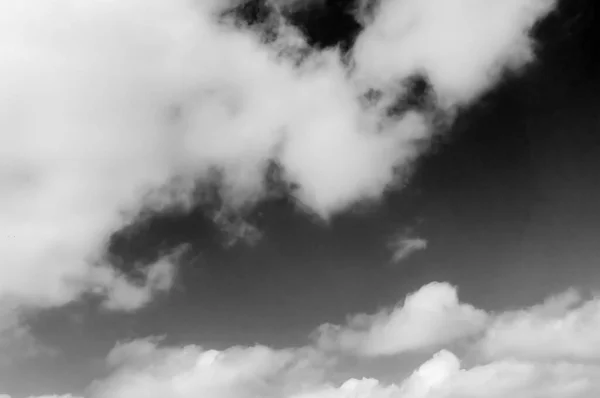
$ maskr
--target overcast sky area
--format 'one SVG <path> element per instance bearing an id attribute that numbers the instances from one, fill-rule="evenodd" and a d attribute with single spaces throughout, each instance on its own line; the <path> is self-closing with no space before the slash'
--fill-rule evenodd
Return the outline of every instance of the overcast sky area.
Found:
<path id="1" fill-rule="evenodd" d="M 589 0 L 0 0 L 0 398 L 597 398 L 600 394 L 600 137 L 600 4 Z"/>

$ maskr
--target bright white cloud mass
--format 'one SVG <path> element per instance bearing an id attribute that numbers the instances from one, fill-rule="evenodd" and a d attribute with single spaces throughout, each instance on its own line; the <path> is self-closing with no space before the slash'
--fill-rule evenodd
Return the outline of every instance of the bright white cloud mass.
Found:
<path id="1" fill-rule="evenodd" d="M 350 317 L 346 326 L 342 326 L 326 324 L 320 327 L 318 336 L 319 344 L 326 348 L 334 348 L 367 356 L 391 355 L 440 345 L 481 331 L 485 325 L 488 317 L 486 313 L 467 304 L 460 303 L 455 287 L 445 283 L 433 283 L 406 297 L 404 303 L 391 309 L 386 309 L 372 315 L 361 314 Z"/>
<path id="2" fill-rule="evenodd" d="M 542 304 L 518 311 L 507 312 L 496 318 L 487 331 L 481 343 L 481 348 L 486 355 L 492 358 L 516 357 L 525 359 L 548 360 L 559 358 L 584 361 L 600 359 L 600 353 L 600 298 L 596 296 L 588 300 L 584 300 L 578 292 L 571 290 L 547 300 Z"/>
<path id="3" fill-rule="evenodd" d="M 239 346 L 220 351 L 192 345 L 178 347 L 161 345 L 161 338 L 149 338 L 120 343 L 107 355 L 106 365 L 112 374 L 107 378 L 96 380 L 89 388 L 85 397 L 90 398 L 191 398 L 200 397 L 223 398 L 405 398 L 503 398 L 510 395 L 519 398 L 594 398 L 600 391 L 600 358 L 597 341 L 590 339 L 579 341 L 579 348 L 587 348 L 589 353 L 584 357 L 578 357 L 561 347 L 546 343 L 550 337 L 543 336 L 540 343 L 525 343 L 531 336 L 531 331 L 523 329 L 519 322 L 507 323 L 505 319 L 514 319 L 515 312 L 488 314 L 490 321 L 472 346 L 477 354 L 476 364 L 465 366 L 459 357 L 446 349 L 442 349 L 406 378 L 399 374 L 396 382 L 385 383 L 373 378 L 351 379 L 341 383 L 328 382 L 336 365 L 336 358 L 314 346 L 283 349 L 275 349 L 260 345 L 249 347 Z M 575 329 L 568 323 L 556 325 L 562 303 L 574 294 L 567 292 L 536 306 L 519 311 L 520 317 L 535 319 L 538 330 L 552 330 L 556 339 L 574 341 L 597 332 L 597 323 L 583 322 Z M 444 332 L 458 339 L 465 336 L 463 327 L 450 317 L 440 318 L 440 314 L 421 308 L 420 319 L 434 318 L 439 336 Z M 505 333 L 509 334 L 519 349 L 524 349 L 523 355 L 509 355 L 490 357 L 489 351 L 479 349 L 483 343 L 487 349 L 505 350 L 506 341 L 489 339 L 501 323 Z M 405 302 L 432 288 L 453 290 L 449 284 L 425 285 L 418 293 L 407 296 Z M 598 304 L 594 298 L 568 314 L 563 311 L 560 319 L 568 319 L 573 314 Z M 431 349 L 439 346 L 440 341 L 425 337 L 421 344 Z M 536 356 L 530 356 L 527 350 L 535 352 Z M 597 311 L 588 315 L 598 317 Z M 400 333 L 397 340 L 404 340 Z"/>
<path id="4" fill-rule="evenodd" d="M 157 292 L 170 290 L 175 274 L 172 253 L 144 270 L 144 284 L 134 283 L 105 260 L 106 244 L 110 235 L 131 221 L 142 207 L 192 206 L 191 182 L 217 179 L 226 211 L 242 211 L 271 195 L 265 174 L 273 162 L 281 168 L 281 182 L 302 209 L 326 219 L 362 200 L 378 200 L 388 188 L 402 180 L 404 170 L 418 154 L 419 143 L 433 133 L 428 112 L 417 110 L 389 117 L 387 109 L 408 90 L 403 83 L 420 73 L 431 82 L 436 108 L 450 116 L 496 84 L 506 71 L 518 71 L 535 57 L 530 28 L 554 8 L 554 0 L 382 0 L 357 40 L 348 65 L 338 50 L 308 51 L 301 35 L 291 27 L 280 25 L 277 39 L 267 44 L 261 34 L 218 18 L 232 1 L 152 0 L 0 0 L 0 220 L 0 235 L 6 244 L 0 245 L 0 300 L 11 302 L 10 315 L 0 311 L 0 332 L 25 330 L 15 312 L 60 307 L 90 293 L 101 296 L 107 309 L 132 311 L 147 304 Z M 529 398 L 545 388 L 561 397 L 590 390 L 596 369 L 589 365 L 496 362 L 461 372 L 455 356 L 444 351 L 399 386 L 384 386 L 372 381 L 354 381 L 339 388 L 320 385 L 315 359 L 304 350 L 275 351 L 265 347 L 239 348 L 222 352 L 206 351 L 199 347 L 165 348 L 146 340 L 143 354 L 120 345 L 111 355 L 114 374 L 91 389 L 91 397 L 275 397 L 308 394 L 312 396 L 363 396 L 416 397 L 476 396 L 497 383 L 499 391 Z M 487 317 L 480 311 L 458 302 L 452 286 L 431 285 L 409 297 L 402 308 L 353 321 L 337 337 L 360 352 L 376 355 L 441 344 L 481 330 Z M 595 307 L 581 306 L 553 320 L 564 329 L 560 333 L 535 311 L 496 319 L 484 343 L 491 356 L 520 351 L 537 332 L 556 344 L 553 359 L 568 353 L 577 358 L 584 356 L 584 344 L 597 344 L 591 334 L 580 334 L 572 343 L 567 337 L 594 323 L 589 318 Z M 363 98 L 371 89 L 381 93 L 380 101 L 366 103 Z M 166 186 L 172 187 L 168 195 L 146 195 Z M 560 384 L 551 391 L 544 379 Z M 509 334 L 518 332 L 523 340 L 513 340 Z M 544 356 L 531 347 L 531 357 Z M 436 385 L 430 392 L 423 386 Z"/>
<path id="5" fill-rule="evenodd" d="M 144 305 L 136 292 L 133 305 L 126 296 L 110 298 L 126 280 L 101 260 L 107 237 L 130 220 L 142 204 L 143 194 L 167 184 L 175 177 L 205 180 L 220 171 L 221 192 L 227 206 L 238 209 L 268 195 L 264 174 L 271 161 L 281 166 L 284 181 L 295 186 L 291 193 L 302 207 L 325 218 L 361 200 L 378 198 L 417 153 L 415 143 L 430 135 L 426 114 L 411 112 L 392 119 L 382 116 L 390 102 L 402 94 L 401 82 L 417 73 L 426 73 L 444 110 L 470 101 L 497 82 L 503 69 L 516 70 L 532 59 L 532 43 L 528 33 L 535 21 L 548 13 L 555 3 L 551 0 L 471 1 L 382 1 L 374 19 L 357 41 L 351 69 L 344 65 L 337 50 L 312 51 L 299 66 L 293 50 L 303 46 L 301 36 L 292 29 L 282 29 L 278 40 L 266 45 L 259 34 L 219 20 L 216 16 L 228 6 L 228 1 L 154 0 L 99 1 L 27 0 L 1 2 L 0 100 L 2 105 L 1 165 L 1 235 L 12 241 L 0 249 L 3 260 L 0 294 L 17 297 L 29 305 L 60 306 L 96 286 L 112 300 L 112 307 Z M 383 101 L 365 106 L 360 97 L 369 89 L 382 90 Z M 149 284 L 167 289 L 169 273 L 149 272 L 167 279 Z M 189 203 L 183 186 L 178 200 Z M 155 202 L 156 208 L 174 204 Z"/>

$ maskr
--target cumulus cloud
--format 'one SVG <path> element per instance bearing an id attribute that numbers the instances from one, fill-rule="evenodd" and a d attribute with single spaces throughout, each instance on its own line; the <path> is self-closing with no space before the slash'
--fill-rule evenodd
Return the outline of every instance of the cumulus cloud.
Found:
<path id="1" fill-rule="evenodd" d="M 445 283 L 431 283 L 408 295 L 405 300 L 394 307 L 380 311 L 372 315 L 362 314 L 351 316 L 346 325 L 322 324 L 317 333 L 318 344 L 327 349 L 337 349 L 361 355 L 369 356 L 392 355 L 404 352 L 439 346 L 476 333 L 482 331 L 488 320 L 487 313 L 468 304 L 461 303 L 458 298 L 457 289 L 452 285 Z"/>
<path id="2" fill-rule="evenodd" d="M 497 316 L 489 327 L 480 343 L 480 349 L 487 356 L 491 358 L 504 358 L 509 357 L 525 359 L 549 360 L 553 359 L 574 360 L 600 360 L 600 298 L 594 297 L 586 301 L 577 291 L 571 290 L 559 295 L 551 297 L 541 304 L 517 311 L 508 311 Z"/>
<path id="3" fill-rule="evenodd" d="M 143 339 L 119 345 L 109 354 L 108 361 L 114 370 L 112 375 L 93 384 L 86 396 L 90 398 L 149 397 L 189 398 L 203 396 L 214 398 L 248 398 L 252 397 L 307 398 L 498 398 L 509 396 L 520 398 L 540 397 L 549 398 L 593 398 L 600 392 L 600 366 L 564 362 L 540 363 L 513 359 L 501 360 L 465 368 L 455 354 L 445 350 L 439 352 L 404 379 L 399 376 L 396 382 L 385 383 L 373 378 L 350 379 L 340 384 L 327 383 L 322 358 L 309 349 L 274 350 L 263 346 L 247 347 L 234 347 L 223 351 L 205 350 L 197 346 L 159 348 L 155 339 Z"/>
<path id="4" fill-rule="evenodd" d="M 36 396 L 32 396 L 28 398 L 81 398 L 83 397 L 79 397 L 69 394 L 65 394 L 67 395 L 50 395 Z"/>
<path id="5" fill-rule="evenodd" d="M 199 397 L 224 398 L 501 398 L 509 396 L 517 398 L 594 398 L 600 394 L 600 364 L 589 359 L 598 359 L 595 339 L 590 336 L 597 327 L 593 324 L 595 311 L 584 314 L 596 299 L 584 301 L 573 290 L 550 298 L 538 306 L 486 316 L 493 319 L 485 329 L 490 332 L 516 317 L 536 317 L 540 341 L 515 337 L 516 345 L 511 354 L 480 356 L 468 366 L 455 354 L 444 348 L 407 376 L 399 374 L 390 381 L 384 382 L 375 378 L 353 378 L 340 382 L 334 380 L 336 367 L 342 360 L 328 351 L 321 351 L 318 346 L 276 349 L 260 345 L 232 347 L 224 350 L 213 350 L 196 345 L 170 346 L 163 344 L 163 338 L 145 338 L 117 344 L 105 359 L 110 375 L 91 384 L 84 397 L 89 398 L 150 398 L 154 397 L 185 398 Z M 413 318 L 404 318 L 408 324 L 414 319 L 442 319 L 445 323 L 427 320 L 419 330 L 426 336 L 423 340 L 436 345 L 450 342 L 451 338 L 441 337 L 441 331 L 455 338 L 465 335 L 464 324 L 445 313 L 438 312 L 440 302 L 451 303 L 445 307 L 449 314 L 486 314 L 457 303 L 455 289 L 447 284 L 430 284 L 408 297 L 403 308 L 409 307 Z M 577 348 L 582 350 L 585 344 L 591 353 L 586 355 L 560 344 L 557 349 L 543 327 L 563 333 L 553 319 L 569 319 L 570 315 L 585 322 L 568 330 L 574 337 L 583 336 Z M 522 349 L 523 355 L 511 355 Z M 410 334 L 408 341 L 417 344 Z M 490 337 L 484 334 L 483 342 Z M 446 295 L 446 301 L 438 300 Z M 406 332 L 399 328 L 400 335 Z"/>
<path id="6" fill-rule="evenodd" d="M 501 361 L 465 369 L 461 367 L 460 361 L 452 352 L 442 351 L 424 364 L 405 380 L 396 384 L 385 384 L 375 379 L 352 379 L 338 387 L 328 386 L 309 393 L 295 396 L 293 398 L 463 398 L 467 397 L 480 398 L 500 398 L 508 396 L 519 398 L 541 397 L 548 398 L 593 398 L 600 390 L 599 378 L 600 367 L 575 365 L 567 363 L 547 364 L 513 361 Z"/>
<path id="7" fill-rule="evenodd" d="M 150 398 L 155 397 L 190 398 L 199 396 L 217 398 L 285 397 L 290 395 L 292 391 L 301 391 L 320 382 L 326 363 L 318 353 L 308 348 L 276 350 L 264 346 L 244 347 L 233 347 L 223 351 L 209 350 L 193 345 L 182 347 L 159 347 L 157 339 L 143 339 L 117 345 L 108 356 L 108 362 L 115 372 L 106 380 L 98 382 L 90 388 L 90 395 L 95 398 Z"/>

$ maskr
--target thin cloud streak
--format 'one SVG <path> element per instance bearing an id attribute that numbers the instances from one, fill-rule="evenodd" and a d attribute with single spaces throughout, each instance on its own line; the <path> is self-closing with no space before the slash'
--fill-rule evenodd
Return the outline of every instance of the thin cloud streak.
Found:
<path id="1" fill-rule="evenodd" d="M 399 237 L 395 238 L 389 246 L 394 251 L 392 257 L 392 262 L 396 264 L 406 259 L 413 254 L 418 251 L 425 250 L 428 245 L 428 241 L 421 238 L 417 238 Z"/>

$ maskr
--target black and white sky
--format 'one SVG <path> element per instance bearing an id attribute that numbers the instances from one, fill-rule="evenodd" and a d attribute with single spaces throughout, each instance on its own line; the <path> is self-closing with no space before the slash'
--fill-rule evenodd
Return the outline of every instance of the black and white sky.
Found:
<path id="1" fill-rule="evenodd" d="M 594 398 L 600 396 L 600 67 L 599 3 L 589 0 L 0 0 L 0 398 L 527 398 Z"/>

